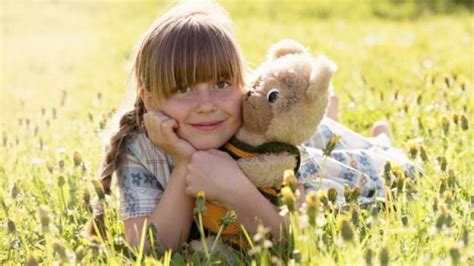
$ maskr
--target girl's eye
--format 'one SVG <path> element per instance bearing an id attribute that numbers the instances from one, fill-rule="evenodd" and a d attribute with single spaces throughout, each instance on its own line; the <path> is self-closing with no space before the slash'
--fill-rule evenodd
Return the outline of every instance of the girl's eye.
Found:
<path id="1" fill-rule="evenodd" d="M 278 99 L 279 95 L 279 91 L 276 89 L 271 89 L 267 94 L 267 98 L 268 102 L 273 103 Z"/>
<path id="2" fill-rule="evenodd" d="M 230 86 L 230 83 L 227 81 L 218 81 L 215 85 L 215 87 L 219 89 L 222 89 L 226 88 Z"/>
<path id="3" fill-rule="evenodd" d="M 190 87 L 178 87 L 177 89 L 176 87 L 175 93 L 179 94 L 183 94 L 187 93 L 192 92 L 192 88 Z"/>

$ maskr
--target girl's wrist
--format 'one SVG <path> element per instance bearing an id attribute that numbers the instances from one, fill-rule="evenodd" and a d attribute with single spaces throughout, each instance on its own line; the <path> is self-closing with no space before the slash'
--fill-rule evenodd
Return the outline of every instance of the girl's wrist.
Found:
<path id="1" fill-rule="evenodd" d="M 225 193 L 223 193 L 223 205 L 228 209 L 235 209 L 235 206 L 238 205 L 242 204 L 242 199 L 248 197 L 254 193 L 260 193 L 258 190 L 250 181 L 246 180 L 242 185 L 236 186 L 232 188 L 232 191 L 228 191 Z"/>

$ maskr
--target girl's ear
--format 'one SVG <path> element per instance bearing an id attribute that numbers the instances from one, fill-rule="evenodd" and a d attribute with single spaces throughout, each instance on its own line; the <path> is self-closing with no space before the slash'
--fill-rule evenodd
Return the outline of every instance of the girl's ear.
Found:
<path id="1" fill-rule="evenodd" d="M 153 104 L 152 96 L 150 92 L 144 88 L 143 89 L 142 87 L 138 89 L 138 92 L 139 96 L 143 102 L 146 110 L 148 111 L 152 111 L 156 109 L 155 106 L 155 104 Z"/>

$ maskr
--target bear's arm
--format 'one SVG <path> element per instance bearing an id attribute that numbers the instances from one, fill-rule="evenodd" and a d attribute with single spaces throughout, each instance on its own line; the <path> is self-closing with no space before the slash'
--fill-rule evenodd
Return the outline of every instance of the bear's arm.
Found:
<path id="1" fill-rule="evenodd" d="M 255 186 L 259 188 L 272 187 L 278 187 L 282 184 L 284 171 L 290 169 L 294 169 L 296 165 L 296 157 L 286 152 L 276 154 L 264 154 L 249 158 L 242 158 L 238 160 L 238 165 L 244 173 Z"/>

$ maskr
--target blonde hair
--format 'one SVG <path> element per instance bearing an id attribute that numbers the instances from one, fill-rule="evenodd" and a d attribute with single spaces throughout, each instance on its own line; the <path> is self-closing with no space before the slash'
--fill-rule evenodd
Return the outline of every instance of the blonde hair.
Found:
<path id="1" fill-rule="evenodd" d="M 215 82 L 221 79 L 230 80 L 235 86 L 244 86 L 244 61 L 232 30 L 230 20 L 225 10 L 218 5 L 210 2 L 205 4 L 188 2 L 180 4 L 169 10 L 153 23 L 140 42 L 132 71 L 133 80 L 136 80 L 136 89 L 143 88 L 150 92 L 155 100 L 166 100 L 173 94 L 176 88 L 189 86 L 203 82 Z M 112 175 L 120 168 L 124 149 L 127 138 L 145 131 L 143 124 L 143 115 L 146 111 L 143 103 L 137 93 L 134 108 L 121 116 L 118 129 L 110 138 L 110 142 L 106 147 L 106 151 L 99 177 L 105 193 L 110 195 Z M 100 231 L 104 221 L 102 210 L 94 218 Z M 90 234 L 97 234 L 91 227 Z"/>

